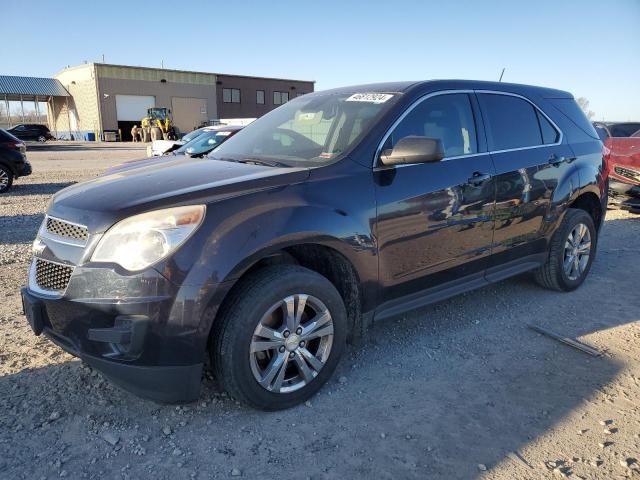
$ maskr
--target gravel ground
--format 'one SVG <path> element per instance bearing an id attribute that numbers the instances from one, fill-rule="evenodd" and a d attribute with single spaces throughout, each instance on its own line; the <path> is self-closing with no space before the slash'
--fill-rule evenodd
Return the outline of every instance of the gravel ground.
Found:
<path id="1" fill-rule="evenodd" d="M 287 478 L 336 479 L 352 478 L 527 479 L 562 477 L 596 479 L 640 477 L 640 300 L 636 283 L 640 277 L 640 219 L 621 212 L 609 212 L 591 277 L 576 293 L 563 294 L 542 290 L 525 276 L 487 287 L 376 326 L 362 348 L 350 348 L 333 379 L 311 402 L 288 411 L 268 413 L 249 410 L 228 399 L 207 376 L 199 402 L 181 406 L 165 406 L 142 400 L 113 386 L 98 373 L 31 332 L 21 312 L 19 287 L 24 284 L 31 243 L 52 193 L 70 183 L 94 176 L 110 165 L 142 156 L 144 150 L 133 144 L 88 147 L 61 143 L 29 149 L 35 175 L 17 181 L 13 191 L 0 197 L 0 317 L 0 479 L 71 478 L 129 479 Z M 607 353 L 596 359 L 527 329 L 526 324 L 533 322 L 578 339 Z"/>

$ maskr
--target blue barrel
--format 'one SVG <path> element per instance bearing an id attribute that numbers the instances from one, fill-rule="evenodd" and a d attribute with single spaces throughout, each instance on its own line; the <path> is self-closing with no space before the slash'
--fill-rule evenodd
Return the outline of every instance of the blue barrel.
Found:
<path id="1" fill-rule="evenodd" d="M 85 134 L 85 139 L 86 141 L 95 142 L 96 137 L 94 132 L 89 132 Z"/>

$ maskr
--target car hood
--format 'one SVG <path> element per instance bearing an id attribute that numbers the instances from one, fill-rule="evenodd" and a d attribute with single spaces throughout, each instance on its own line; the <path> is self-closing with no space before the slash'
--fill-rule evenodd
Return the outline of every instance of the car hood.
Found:
<path id="1" fill-rule="evenodd" d="M 161 156 L 132 160 L 111 167 L 105 171 L 103 175 L 109 175 L 114 173 L 141 167 L 146 166 L 155 165 L 169 161 L 182 160 L 189 159 L 190 157 L 186 155 L 175 155 L 172 153 L 168 153 Z"/>
<path id="2" fill-rule="evenodd" d="M 91 233 L 102 233 L 116 222 L 126 217 L 147 211 L 181 205 L 196 204 L 210 204 L 227 198 L 301 182 L 309 177 L 309 168 L 283 168 L 206 159 L 180 159 L 171 161 L 163 161 L 117 172 L 71 186 L 57 193 L 53 198 L 48 210 L 49 215 L 86 225 Z"/>

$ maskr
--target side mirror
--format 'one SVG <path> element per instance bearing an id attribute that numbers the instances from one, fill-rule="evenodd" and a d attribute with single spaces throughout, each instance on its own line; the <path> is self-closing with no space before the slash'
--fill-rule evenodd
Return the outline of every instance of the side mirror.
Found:
<path id="1" fill-rule="evenodd" d="M 406 164 L 414 164 L 441 161 L 444 157 L 444 151 L 441 139 L 437 139 L 420 136 L 408 136 L 399 140 L 393 149 L 386 150 L 381 153 L 380 159 L 383 164 L 388 166 Z"/>

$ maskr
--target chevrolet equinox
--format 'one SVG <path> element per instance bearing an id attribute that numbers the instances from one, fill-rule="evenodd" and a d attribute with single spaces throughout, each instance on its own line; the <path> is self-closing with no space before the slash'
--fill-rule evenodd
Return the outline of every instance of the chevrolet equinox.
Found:
<path id="1" fill-rule="evenodd" d="M 68 187 L 54 196 L 33 245 L 33 259 L 22 295 L 25 314 L 36 336 L 41 334 L 132 392 L 163 402 L 192 401 L 198 397 L 204 364 L 209 364 L 223 388 L 234 398 L 259 409 L 287 408 L 309 399 L 331 377 L 349 339 L 359 338 L 369 325 L 400 313 L 531 270 L 542 287 L 568 292 L 581 286 L 592 265 L 607 202 L 607 177 L 601 141 L 569 92 L 523 85 L 470 81 L 428 81 L 367 85 L 313 93 L 296 98 L 255 121 L 203 159 L 178 160 L 121 171 Z"/>

